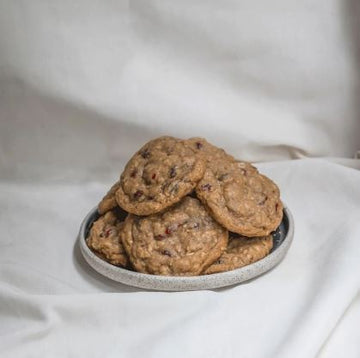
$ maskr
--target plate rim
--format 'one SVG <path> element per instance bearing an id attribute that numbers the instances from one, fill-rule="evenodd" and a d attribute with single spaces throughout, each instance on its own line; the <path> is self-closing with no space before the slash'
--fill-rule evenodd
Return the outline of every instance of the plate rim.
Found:
<path id="1" fill-rule="evenodd" d="M 96 271 L 102 275 L 112 280 L 126 285 L 149 290 L 174 291 L 202 290 L 219 288 L 236 284 L 247 281 L 263 274 L 279 264 L 285 256 L 293 240 L 294 232 L 294 221 L 292 213 L 283 201 L 283 209 L 288 221 L 288 230 L 284 239 L 278 247 L 268 255 L 262 259 L 253 263 L 234 270 L 209 275 L 189 276 L 167 276 L 148 274 L 131 271 L 111 264 L 103 260 L 93 253 L 87 245 L 85 239 L 85 233 L 87 225 L 92 216 L 97 212 L 97 206 L 90 210 L 81 223 L 78 238 L 81 253 L 86 262 Z"/>

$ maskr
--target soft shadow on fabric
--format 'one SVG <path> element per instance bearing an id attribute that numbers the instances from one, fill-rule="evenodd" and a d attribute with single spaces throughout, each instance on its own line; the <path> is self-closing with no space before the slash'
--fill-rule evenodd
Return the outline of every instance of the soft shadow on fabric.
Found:
<path id="1" fill-rule="evenodd" d="M 78 237 L 74 245 L 73 254 L 73 262 L 76 269 L 79 274 L 89 283 L 97 288 L 106 292 L 135 292 L 146 291 L 141 289 L 125 285 L 122 284 L 109 279 L 101 275 L 89 266 L 83 257 L 81 253 L 79 244 Z"/>
<path id="2" fill-rule="evenodd" d="M 354 107 L 356 111 L 357 123 L 357 128 L 354 128 L 355 132 L 354 133 L 360 134 L 360 107 L 359 103 L 360 91 L 360 2 L 357 0 L 347 0 L 339 4 L 342 6 L 343 14 L 342 18 L 344 27 L 347 35 L 347 39 L 354 58 L 357 69 L 356 73 L 358 77 L 353 81 L 355 82 L 353 91 L 353 95 Z M 360 149 L 360 137 L 358 134 L 357 138 L 358 149 Z"/>

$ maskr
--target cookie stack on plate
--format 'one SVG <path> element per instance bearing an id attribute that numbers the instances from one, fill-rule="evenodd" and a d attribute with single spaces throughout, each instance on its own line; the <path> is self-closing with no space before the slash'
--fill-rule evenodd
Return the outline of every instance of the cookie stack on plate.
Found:
<path id="1" fill-rule="evenodd" d="M 112 264 L 144 273 L 150 274 L 176 276 L 190 276 L 216 273 L 235 269 L 247 265 L 263 258 L 270 252 L 273 244 L 271 233 L 278 227 L 282 219 L 283 208 L 278 187 L 270 179 L 263 175 L 251 164 L 237 160 L 223 150 L 214 146 L 201 137 L 184 140 L 172 137 L 160 137 L 145 144 L 128 162 L 118 182 L 113 185 L 98 206 L 99 217 L 93 224 L 86 240 L 89 248 L 101 258 Z"/>

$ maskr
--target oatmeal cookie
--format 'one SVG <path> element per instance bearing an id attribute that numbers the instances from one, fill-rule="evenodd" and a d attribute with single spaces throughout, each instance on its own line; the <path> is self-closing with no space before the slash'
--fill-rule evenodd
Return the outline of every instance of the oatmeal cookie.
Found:
<path id="1" fill-rule="evenodd" d="M 251 164 L 244 162 L 218 162 L 216 167 L 208 167 L 202 179 L 198 184 L 196 188 L 197 197 L 206 205 L 215 219 L 221 224 L 229 230 L 238 234 L 251 237 L 258 236 L 266 236 L 276 229 L 282 220 L 283 210 L 283 206 L 281 202 L 279 190 L 275 183 L 265 176 L 260 174 Z"/>
<path id="2" fill-rule="evenodd" d="M 273 246 L 273 239 L 271 235 L 263 237 L 249 238 L 231 234 L 227 248 L 220 258 L 217 260 L 204 271 L 203 274 L 210 274 L 233 270 L 253 263 L 263 258 L 268 255 Z"/>
<path id="3" fill-rule="evenodd" d="M 205 170 L 205 163 L 201 157 L 195 155 L 194 150 L 187 146 L 183 140 L 171 137 L 160 137 L 149 142 L 142 147 L 130 160 L 120 178 L 120 186 L 116 192 L 116 200 L 123 209 L 133 214 L 140 215 L 149 215 L 159 212 L 176 203 L 193 190 L 198 182 L 202 177 Z"/>
<path id="4" fill-rule="evenodd" d="M 133 266 L 138 272 L 161 275 L 191 276 L 200 274 L 206 267 L 219 258 L 226 248 L 228 240 L 228 231 L 219 225 L 208 213 L 199 200 L 186 196 L 183 200 L 164 212 L 145 217 L 130 215 L 126 218 L 122 239 L 123 244 Z"/>
<path id="5" fill-rule="evenodd" d="M 129 262 L 121 241 L 120 236 L 123 229 L 124 223 L 114 211 L 108 211 L 106 214 L 100 217 L 94 222 L 86 239 L 87 245 L 93 252 L 106 261 L 116 266 L 127 267 L 129 266 Z"/>

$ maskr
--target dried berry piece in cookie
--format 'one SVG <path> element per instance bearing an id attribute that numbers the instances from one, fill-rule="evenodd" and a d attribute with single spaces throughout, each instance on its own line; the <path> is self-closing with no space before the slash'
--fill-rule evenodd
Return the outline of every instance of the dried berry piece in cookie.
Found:
<path id="1" fill-rule="evenodd" d="M 193 149 L 186 145 L 184 141 L 173 137 L 160 137 L 149 142 L 142 147 L 130 160 L 127 164 L 120 178 L 120 185 L 116 193 L 116 199 L 118 203 L 124 210 L 137 215 L 148 215 L 159 212 L 179 201 L 194 189 L 198 181 L 202 178 L 205 168 L 205 163 L 203 159 L 196 155 Z"/>
<path id="2" fill-rule="evenodd" d="M 276 229 L 282 220 L 283 208 L 278 187 L 267 177 L 258 173 L 257 169 L 248 163 L 242 162 L 218 162 L 216 167 L 208 167 L 202 179 L 198 184 L 196 188 L 197 197 L 206 205 L 215 219 L 230 231 L 246 236 L 252 237 L 257 236 L 266 236 Z"/>
<path id="3" fill-rule="evenodd" d="M 220 256 L 227 246 L 228 236 L 228 231 L 218 224 L 208 213 L 198 199 L 187 197 L 164 212 L 145 217 L 130 215 L 126 218 L 122 241 L 133 267 L 138 271 L 144 273 L 163 275 L 186 276 L 198 275 L 208 266 Z"/>
<path id="4" fill-rule="evenodd" d="M 203 273 L 206 274 L 210 274 L 233 270 L 253 263 L 263 258 L 269 254 L 273 246 L 273 240 L 271 235 L 263 237 L 251 238 L 231 234 L 227 248 L 220 258 L 207 268 Z"/>
<path id="5" fill-rule="evenodd" d="M 110 189 L 98 205 L 98 211 L 100 215 L 102 215 L 118 206 L 118 205 L 115 198 L 115 194 L 118 189 L 119 189 L 120 185 L 120 181 L 117 181 Z"/>
<path id="6" fill-rule="evenodd" d="M 120 238 L 123 228 L 124 222 L 117 216 L 115 211 L 109 211 L 104 215 L 99 217 L 93 224 L 90 230 L 89 235 L 86 239 L 87 245 L 93 252 L 106 261 L 114 265 L 124 267 L 128 267 L 129 263 L 128 259 Z"/>

